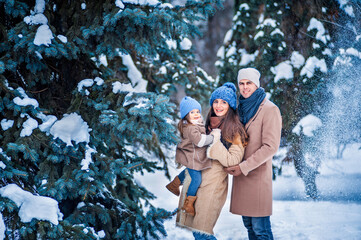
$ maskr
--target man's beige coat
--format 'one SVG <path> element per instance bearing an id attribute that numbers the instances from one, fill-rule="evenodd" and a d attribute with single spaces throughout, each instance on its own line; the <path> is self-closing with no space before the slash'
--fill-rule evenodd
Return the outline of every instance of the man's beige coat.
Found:
<path id="1" fill-rule="evenodd" d="M 214 143 L 211 144 L 207 151 L 207 156 L 212 159 L 218 159 L 216 160 L 212 160 L 212 167 L 202 171 L 202 182 L 197 192 L 197 199 L 195 203 L 195 216 L 193 217 L 187 214 L 183 211 L 178 211 L 176 221 L 177 226 L 183 227 L 195 231 L 207 234 L 214 234 L 213 229 L 224 205 L 226 200 L 228 188 L 228 175 L 222 168 L 239 164 L 243 157 L 244 149 L 242 144 L 232 144 L 228 151 L 219 140 L 220 136 L 214 135 Z M 179 210 L 182 207 L 186 196 L 185 195 L 187 191 L 189 183 L 189 176 L 187 176 L 183 187 L 179 202 Z"/>
<path id="2" fill-rule="evenodd" d="M 230 211 L 235 214 L 252 217 L 270 216 L 272 213 L 272 158 L 278 150 L 280 143 L 282 124 L 281 114 L 278 107 L 266 98 L 261 104 L 256 114 L 245 126 L 249 139 L 248 145 L 246 147 L 243 160 L 239 165 L 243 174 L 233 178 L 232 194 Z"/>

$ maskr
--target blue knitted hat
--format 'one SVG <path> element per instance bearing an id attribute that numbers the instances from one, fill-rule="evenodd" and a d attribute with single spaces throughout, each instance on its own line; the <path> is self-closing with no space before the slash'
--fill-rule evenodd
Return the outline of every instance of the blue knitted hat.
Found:
<path id="1" fill-rule="evenodd" d="M 229 82 L 226 82 L 220 87 L 213 91 L 213 92 L 210 99 L 210 105 L 211 107 L 215 99 L 220 99 L 224 100 L 229 104 L 231 108 L 235 110 L 237 106 L 237 102 L 236 87 L 233 83 Z"/>
<path id="2" fill-rule="evenodd" d="M 192 98 L 188 96 L 186 96 L 181 100 L 180 105 L 180 109 L 181 119 L 183 119 L 188 113 L 194 109 L 198 109 L 201 113 L 201 106 L 199 102 Z"/>

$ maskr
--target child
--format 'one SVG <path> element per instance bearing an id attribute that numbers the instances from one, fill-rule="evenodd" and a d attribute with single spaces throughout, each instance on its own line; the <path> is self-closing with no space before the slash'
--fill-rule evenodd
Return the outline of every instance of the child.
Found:
<path id="1" fill-rule="evenodd" d="M 176 162 L 181 165 L 185 166 L 192 179 L 187 192 L 187 197 L 182 208 L 184 210 L 188 213 L 193 216 L 195 215 L 194 204 L 196 197 L 197 190 L 201 183 L 201 170 L 203 170 L 211 167 L 211 160 L 208 159 L 206 154 L 207 146 L 213 142 L 213 135 L 206 135 L 206 131 L 201 114 L 201 105 L 193 98 L 187 96 L 182 99 L 180 106 L 181 119 L 178 124 L 178 128 L 181 138 L 181 142 L 177 145 L 176 154 Z M 173 181 L 168 184 L 166 188 L 177 196 L 180 194 L 179 187 L 184 182 L 185 176 L 185 169 L 179 175 L 175 177 Z"/>

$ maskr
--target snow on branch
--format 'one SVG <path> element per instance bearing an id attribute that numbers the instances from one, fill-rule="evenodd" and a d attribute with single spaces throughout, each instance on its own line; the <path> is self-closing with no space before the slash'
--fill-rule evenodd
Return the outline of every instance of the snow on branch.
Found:
<path id="1" fill-rule="evenodd" d="M 293 129 L 292 132 L 298 135 L 299 135 L 302 133 L 307 136 L 309 137 L 313 137 L 314 135 L 314 133 L 312 133 L 318 129 L 318 128 L 322 126 L 322 121 L 317 117 L 311 114 L 309 114 L 301 119 Z"/>
<path id="2" fill-rule="evenodd" d="M 18 213 L 20 218 L 22 222 L 30 222 L 33 218 L 40 220 L 48 221 L 56 225 L 57 225 L 59 220 L 62 220 L 63 215 L 60 211 L 58 207 L 58 202 L 50 197 L 36 196 L 29 192 L 22 189 L 15 184 L 10 184 L 0 189 L 0 195 L 5 198 L 8 198 L 14 202 L 20 208 Z M 2 225 L 0 220 L 0 231 Z M 0 235 L 1 237 L 1 230 Z"/>

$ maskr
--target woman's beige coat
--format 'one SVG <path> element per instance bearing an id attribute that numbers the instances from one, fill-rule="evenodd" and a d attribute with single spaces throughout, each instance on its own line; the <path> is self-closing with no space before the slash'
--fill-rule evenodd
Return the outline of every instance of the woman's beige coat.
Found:
<path id="1" fill-rule="evenodd" d="M 228 151 L 220 141 L 220 132 L 214 134 L 214 141 L 207 150 L 207 156 L 212 159 L 218 159 L 216 160 L 212 160 L 212 167 L 202 171 L 202 182 L 197 192 L 197 199 L 195 203 L 195 216 L 193 217 L 183 211 L 178 211 L 176 221 L 177 226 L 184 227 L 191 230 L 207 234 L 214 234 L 213 229 L 226 200 L 228 188 L 228 175 L 222 168 L 239 164 L 243 157 L 244 149 L 242 145 L 232 144 Z M 183 187 L 179 202 L 178 210 L 182 207 L 184 202 L 186 193 L 189 185 L 189 176 L 187 176 Z"/>
<path id="2" fill-rule="evenodd" d="M 279 108 L 269 100 L 265 99 L 261 104 L 256 114 L 245 126 L 249 139 L 248 145 L 246 147 L 243 160 L 239 165 L 243 174 L 233 178 L 232 194 L 230 211 L 235 214 L 252 217 L 270 216 L 272 213 L 272 158 L 279 148 L 281 135 L 282 121 Z"/>

